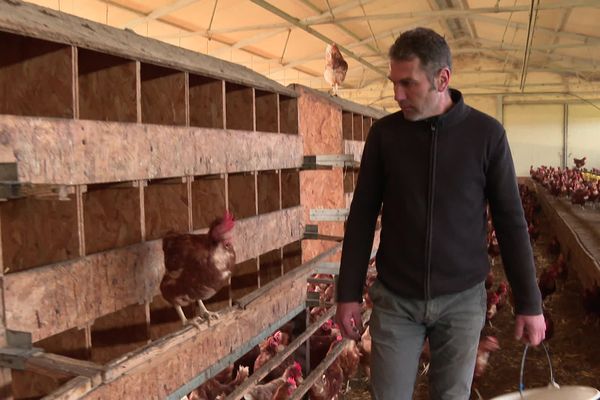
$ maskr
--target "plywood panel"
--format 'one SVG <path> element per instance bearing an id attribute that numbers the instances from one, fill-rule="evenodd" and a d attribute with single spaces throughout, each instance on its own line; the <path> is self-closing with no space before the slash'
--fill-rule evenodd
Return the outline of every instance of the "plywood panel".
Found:
<path id="1" fill-rule="evenodd" d="M 254 174 L 250 173 L 242 173 L 238 174 L 229 174 L 228 181 L 229 186 L 228 190 L 229 196 L 229 209 L 237 219 L 246 218 L 256 215 L 255 180 Z"/>
<path id="2" fill-rule="evenodd" d="M 282 258 L 280 249 L 276 249 L 264 254 L 259 256 L 259 265 L 260 285 L 263 286 L 269 282 L 277 278 L 282 275 Z"/>
<path id="3" fill-rule="evenodd" d="M 563 144 L 563 105 L 507 105 L 504 109 L 504 124 L 511 148 L 517 176 L 529 176 L 530 165 L 537 166 L 544 165 L 557 167 L 561 165 Z"/>
<path id="4" fill-rule="evenodd" d="M 134 350 L 147 344 L 149 339 L 149 334 L 146 322 L 146 313 L 144 305 L 132 305 L 123 309 L 97 319 L 92 326 L 91 331 L 91 339 L 92 343 L 91 360 L 99 364 L 104 364 L 130 351 Z"/>
<path id="5" fill-rule="evenodd" d="M 97 185 L 88 187 L 88 191 L 83 194 L 84 218 L 86 253 L 88 254 L 113 248 L 120 247 L 142 241 L 141 232 L 141 218 L 139 189 L 134 187 L 128 188 L 113 188 Z"/>
<path id="6" fill-rule="evenodd" d="M 222 129 L 225 125 L 224 114 L 225 110 L 224 85 L 224 81 L 216 79 L 201 76 L 194 74 L 189 74 L 189 96 L 190 118 L 190 126 L 193 126 Z"/>
<path id="7" fill-rule="evenodd" d="M 256 123 L 256 131 L 271 132 L 275 133 L 279 131 L 278 118 L 278 94 L 259 90 L 255 90 Z"/>
<path id="8" fill-rule="evenodd" d="M 9 274 L 4 277 L 4 292 L 7 328 L 31 332 L 35 341 L 74 327 L 82 326 L 100 317 L 132 305 L 151 301 L 159 292 L 158 287 L 164 271 L 164 265 L 161 240 L 155 240 L 95 254 L 65 262 Z M 271 250 L 300 239 L 304 231 L 301 208 L 297 207 L 238 221 L 234 232 L 234 243 L 237 261 L 242 262 Z"/>
<path id="9" fill-rule="evenodd" d="M 487 96 L 473 96 L 468 94 L 464 96 L 464 101 L 470 106 L 493 117 L 494 118 L 500 120 L 501 116 L 502 115 L 498 115 L 498 102 L 502 100 L 497 97 Z"/>
<path id="10" fill-rule="evenodd" d="M 150 338 L 153 341 L 172 333 L 182 328 L 182 323 L 177 313 L 172 305 L 170 304 L 160 295 L 155 296 L 150 305 Z M 196 305 L 190 305 L 182 308 L 187 318 L 191 318 L 195 316 Z"/>
<path id="11" fill-rule="evenodd" d="M 73 104 L 73 86 L 74 82 L 73 73 L 73 51 L 71 46 L 0 32 L 0 98 L 0 114 L 10 114 L 70 118 L 74 117 Z"/>
<path id="12" fill-rule="evenodd" d="M 72 196 L 69 201 L 49 200 L 42 200 L 34 198 L 24 198 L 0 203 L 0 215 L 2 226 L 2 254 L 4 262 L 4 271 L 10 273 L 42 265 L 78 257 L 79 246 L 76 202 Z"/>
<path id="13" fill-rule="evenodd" d="M 346 140 L 354 140 L 354 136 L 353 129 L 354 125 L 353 120 L 353 114 L 350 112 L 344 111 L 342 114 L 342 129 L 343 139 Z"/>
<path id="14" fill-rule="evenodd" d="M 170 69 L 149 64 L 142 63 L 141 68 L 141 99 L 142 123 L 148 123 L 185 126 L 187 124 L 186 111 L 186 80 L 185 73 L 180 71 Z"/>
<path id="15" fill-rule="evenodd" d="M 283 209 L 300 205 L 300 184 L 299 171 L 295 169 L 289 169 L 287 170 L 282 170 L 281 173 L 282 206 Z"/>
<path id="16" fill-rule="evenodd" d="M 279 186 L 280 176 L 279 171 L 272 171 L 259 171 L 257 178 L 258 202 L 258 213 L 262 214 L 278 210 L 280 209 L 280 197 Z"/>
<path id="17" fill-rule="evenodd" d="M 298 103 L 297 98 L 281 95 L 279 97 L 280 123 L 280 132 L 288 134 L 298 134 L 298 120 L 299 122 L 298 113 Z"/>
<path id="18" fill-rule="evenodd" d="M 231 282 L 232 296 L 232 300 L 234 301 L 242 297 L 258 288 L 258 261 L 256 257 L 245 261 L 236 265 L 236 268 L 232 276 Z"/>
<path id="19" fill-rule="evenodd" d="M 182 233 L 189 231 L 189 224 L 187 186 L 183 183 L 175 183 L 156 181 L 148 184 L 144 191 L 145 222 L 146 230 L 146 237 L 149 241 L 163 236 L 170 231 Z"/>
<path id="20" fill-rule="evenodd" d="M 211 222 L 218 217 L 221 217 L 224 213 L 226 208 L 225 199 L 225 178 L 218 175 L 206 176 L 196 177 L 192 184 L 192 206 L 193 230 L 208 228 Z"/>
<path id="21" fill-rule="evenodd" d="M 127 122 L 137 122 L 136 78 L 136 65 L 135 61 L 78 48 L 78 67 L 79 117 L 83 119 L 101 120 Z"/>
<path id="22" fill-rule="evenodd" d="M 587 104 L 583 105 L 568 105 L 568 119 L 567 160 L 569 167 L 574 165 L 573 158 L 579 158 L 586 157 L 586 163 L 585 167 L 589 169 L 594 168 L 600 168 L 600 112 L 595 108 Z"/>
<path id="23" fill-rule="evenodd" d="M 353 114 L 353 140 L 360 141 L 364 140 L 363 139 L 363 116 L 357 113 Z"/>
<path id="24" fill-rule="evenodd" d="M 226 128 L 230 129 L 254 131 L 254 101 L 253 88 L 228 82 L 226 82 Z"/>
<path id="25" fill-rule="evenodd" d="M 302 264 L 302 248 L 301 241 L 295 241 L 295 242 L 288 244 L 283 247 L 283 258 L 282 262 L 283 264 L 284 274 L 289 272 L 293 270 Z"/>
<path id="26" fill-rule="evenodd" d="M 304 155 L 319 155 L 340 154 L 342 150 L 341 146 L 342 138 L 342 127 L 341 112 L 339 107 L 320 96 L 313 94 L 312 92 L 300 89 L 299 107 L 300 113 L 299 129 L 304 141 Z"/>
<path id="27" fill-rule="evenodd" d="M 126 123 L 32 118 L 0 115 L 0 154 L 19 154 L 17 165 L 19 180 L 23 182 L 68 184 L 112 182 L 194 175 L 205 175 L 218 173 L 300 167 L 302 163 L 302 138 L 294 135 L 287 135 L 202 128 L 190 128 L 159 125 L 125 124 Z"/>

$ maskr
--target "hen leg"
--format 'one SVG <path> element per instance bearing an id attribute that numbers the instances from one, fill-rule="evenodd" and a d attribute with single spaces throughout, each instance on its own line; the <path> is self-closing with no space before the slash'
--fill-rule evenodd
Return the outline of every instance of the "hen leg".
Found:
<path id="1" fill-rule="evenodd" d="M 199 329 L 201 328 L 199 323 L 197 321 L 193 320 L 188 320 L 185 315 L 183 311 L 181 306 L 177 305 L 174 306 L 184 326 L 191 324 L 195 326 Z"/>
<path id="2" fill-rule="evenodd" d="M 215 320 L 219 318 L 219 316 L 217 312 L 210 312 L 205 306 L 202 301 L 203 300 L 198 300 L 198 303 L 200 311 L 200 318 L 211 321 L 211 319 Z"/>

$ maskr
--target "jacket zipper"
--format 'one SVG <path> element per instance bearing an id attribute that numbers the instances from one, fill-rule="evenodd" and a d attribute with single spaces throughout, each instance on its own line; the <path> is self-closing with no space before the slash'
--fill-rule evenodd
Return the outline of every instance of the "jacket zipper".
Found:
<path id="1" fill-rule="evenodd" d="M 425 251 L 426 251 L 425 258 L 426 266 L 425 289 L 425 299 L 429 300 L 431 297 L 430 283 L 431 275 L 431 259 L 432 237 L 433 233 L 432 231 L 435 185 L 435 171 L 437 151 L 437 121 L 431 123 L 430 127 L 431 133 L 430 159 L 428 204 L 427 231 Z"/>

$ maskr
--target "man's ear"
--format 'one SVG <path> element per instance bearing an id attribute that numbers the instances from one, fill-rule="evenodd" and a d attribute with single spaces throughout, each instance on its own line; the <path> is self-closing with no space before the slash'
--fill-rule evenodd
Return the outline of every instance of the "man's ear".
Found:
<path id="1" fill-rule="evenodd" d="M 438 92 L 442 92 L 446 91 L 449 85 L 450 80 L 451 72 L 448 67 L 443 67 L 439 72 L 437 78 L 437 83 L 436 87 Z"/>

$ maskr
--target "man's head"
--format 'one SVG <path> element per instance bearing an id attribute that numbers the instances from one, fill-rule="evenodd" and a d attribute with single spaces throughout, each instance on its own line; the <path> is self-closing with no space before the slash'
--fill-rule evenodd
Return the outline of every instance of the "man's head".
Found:
<path id="1" fill-rule="evenodd" d="M 390 66 L 389 79 L 393 82 L 395 98 L 401 108 L 406 119 L 414 121 L 441 114 L 451 107 L 451 102 L 448 90 L 452 64 L 450 50 L 444 38 L 432 30 L 425 28 L 417 28 L 400 35 L 389 50 Z"/>

